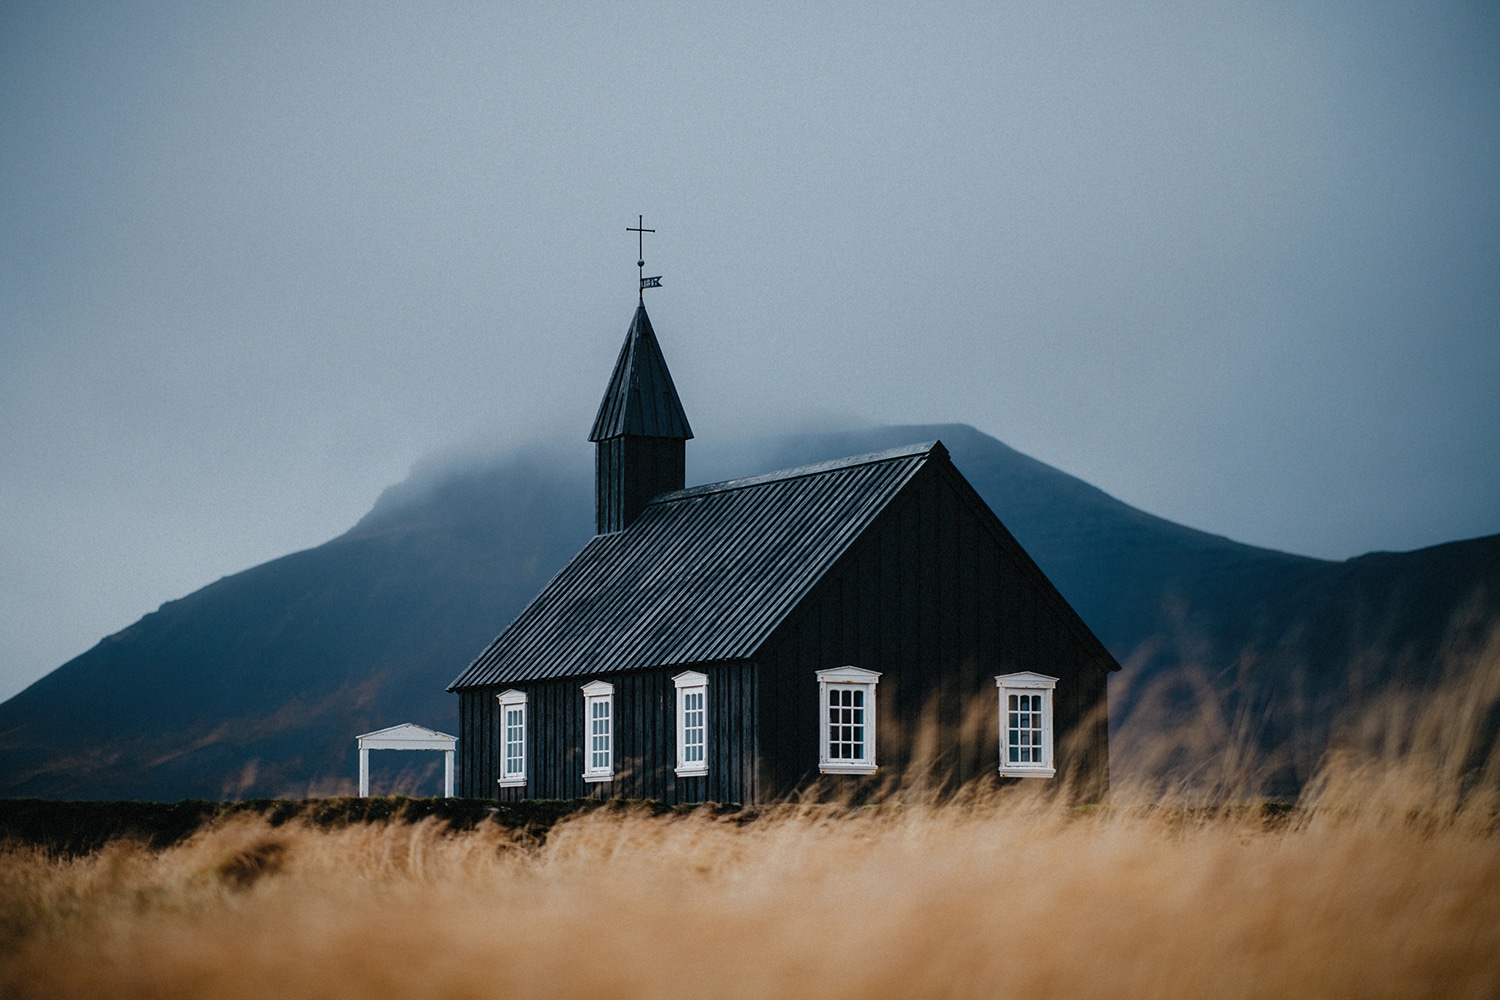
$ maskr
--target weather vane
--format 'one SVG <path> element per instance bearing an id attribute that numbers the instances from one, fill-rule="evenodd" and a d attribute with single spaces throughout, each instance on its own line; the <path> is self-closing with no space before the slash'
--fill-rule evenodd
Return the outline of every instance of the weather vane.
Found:
<path id="1" fill-rule="evenodd" d="M 650 277 L 644 276 L 643 242 L 644 233 L 649 232 L 655 233 L 654 229 L 644 228 L 643 215 L 638 217 L 638 227 L 627 227 L 627 231 L 633 231 L 638 233 L 638 266 L 640 270 L 639 293 L 642 304 L 644 300 L 643 289 L 661 287 L 661 275 Z"/>

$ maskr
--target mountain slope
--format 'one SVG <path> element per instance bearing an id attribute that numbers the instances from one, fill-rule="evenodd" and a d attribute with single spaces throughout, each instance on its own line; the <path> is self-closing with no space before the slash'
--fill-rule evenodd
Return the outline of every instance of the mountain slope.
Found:
<path id="1" fill-rule="evenodd" d="M 577 447 L 546 458 L 535 451 L 422 473 L 389 490 L 355 528 L 328 543 L 236 574 L 149 614 L 0 705 L 0 794 L 84 798 L 163 798 L 292 794 L 350 789 L 356 734 L 407 720 L 456 733 L 456 700 L 442 689 L 587 539 L 593 527 L 589 452 Z M 1131 715 L 1140 704 L 1186 712 L 1190 689 L 1169 682 L 1190 667 L 1269 745 L 1297 744 L 1277 782 L 1293 790 L 1321 751 L 1332 720 L 1358 693 L 1396 676 L 1428 681 L 1450 617 L 1468 601 L 1476 623 L 1500 619 L 1500 536 L 1403 554 L 1376 554 L 1337 564 L 1251 547 L 1152 517 L 962 424 L 792 436 L 689 448 L 689 482 L 714 481 L 932 438 L 943 439 L 954 461 L 1127 669 L 1111 683 L 1112 716 Z M 424 754 L 386 765 L 410 786 L 437 765 Z"/>
<path id="2" fill-rule="evenodd" d="M 352 774 L 354 735 L 408 719 L 456 733 L 456 706 L 443 687 L 589 534 L 592 517 L 587 479 L 520 458 L 453 474 L 411 495 L 381 503 L 351 531 L 331 542 L 235 574 L 161 608 L 66 664 L 0 706 L 0 794 L 114 798 L 297 794 L 337 787 Z"/>

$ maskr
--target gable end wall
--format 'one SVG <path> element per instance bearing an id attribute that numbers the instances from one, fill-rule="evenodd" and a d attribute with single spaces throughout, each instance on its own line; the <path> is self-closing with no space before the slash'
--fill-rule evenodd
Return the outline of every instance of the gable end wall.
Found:
<path id="1" fill-rule="evenodd" d="M 848 664 L 882 672 L 877 692 L 879 778 L 902 773 L 921 758 L 952 785 L 996 777 L 1000 750 L 995 675 L 1031 669 L 1060 678 L 1054 700 L 1058 772 L 1084 775 L 1077 792 L 1088 800 L 1103 796 L 1108 780 L 1105 679 L 1113 661 L 1030 559 L 947 460 L 925 467 L 797 607 L 756 655 L 761 668 L 762 785 L 770 795 L 784 795 L 817 778 L 819 707 L 816 670 Z"/>

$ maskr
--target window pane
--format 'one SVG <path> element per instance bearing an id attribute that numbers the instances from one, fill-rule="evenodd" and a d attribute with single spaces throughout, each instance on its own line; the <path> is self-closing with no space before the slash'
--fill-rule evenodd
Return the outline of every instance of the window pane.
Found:
<path id="1" fill-rule="evenodd" d="M 588 769 L 596 771 L 608 771 L 611 766 L 611 702 L 608 696 L 590 698 L 587 705 L 588 729 Z"/>
<path id="2" fill-rule="evenodd" d="M 524 725 L 525 709 L 520 706 L 506 706 L 504 710 L 503 757 L 503 775 L 508 778 L 524 775 Z"/>
<path id="3" fill-rule="evenodd" d="M 1019 765 L 1046 766 L 1048 762 L 1043 738 L 1044 722 L 1044 701 L 1048 696 L 1040 692 L 1019 694 L 1003 692 L 1002 703 L 1006 708 L 1002 757 L 1010 764 Z"/>
<path id="4" fill-rule="evenodd" d="M 828 705 L 826 759 L 836 761 L 859 761 L 872 763 L 872 748 L 868 742 L 866 710 L 868 705 L 873 705 L 873 697 L 867 698 L 870 688 L 847 685 L 830 686 L 826 689 Z"/>
<path id="5" fill-rule="evenodd" d="M 688 764 L 702 764 L 706 759 L 706 750 L 705 745 L 706 693 L 701 689 L 683 691 L 681 695 L 681 708 L 680 731 L 682 743 L 681 756 L 682 762 Z"/>

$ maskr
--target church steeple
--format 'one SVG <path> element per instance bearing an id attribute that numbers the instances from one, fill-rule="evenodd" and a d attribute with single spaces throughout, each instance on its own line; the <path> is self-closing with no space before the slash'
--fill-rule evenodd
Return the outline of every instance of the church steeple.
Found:
<path id="1" fill-rule="evenodd" d="M 685 486 L 685 441 L 694 437 L 642 301 L 637 308 L 588 439 L 596 444 L 596 529 L 599 534 L 622 530 L 634 520 L 653 496 Z"/>

